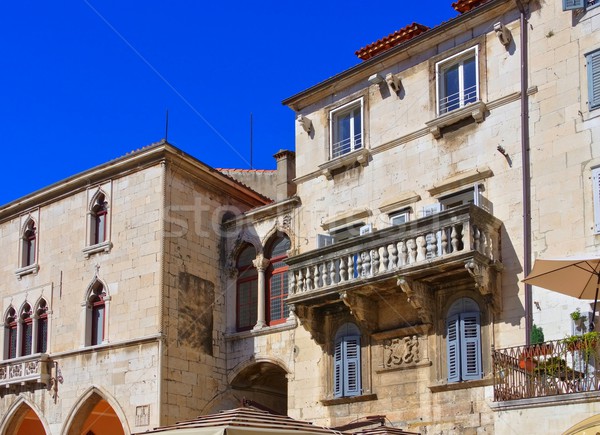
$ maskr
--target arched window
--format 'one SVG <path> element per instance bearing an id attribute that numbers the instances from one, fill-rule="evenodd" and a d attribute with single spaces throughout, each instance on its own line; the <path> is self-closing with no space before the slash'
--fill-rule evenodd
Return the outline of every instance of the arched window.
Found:
<path id="1" fill-rule="evenodd" d="M 36 249 L 37 229 L 34 222 L 31 218 L 25 227 L 22 237 L 22 262 L 21 267 L 31 266 L 36 263 Z"/>
<path id="2" fill-rule="evenodd" d="M 469 298 L 462 298 L 453 303 L 448 312 L 446 320 L 447 360 L 448 382 L 457 382 L 461 381 L 481 379 L 482 375 L 481 343 L 480 322 L 480 310 L 478 304 L 473 300 Z"/>
<path id="3" fill-rule="evenodd" d="M 32 311 L 31 306 L 27 303 L 25 303 L 21 310 L 20 317 L 21 328 L 20 349 L 20 356 L 26 356 L 32 354 L 33 327 L 33 322 Z"/>
<path id="4" fill-rule="evenodd" d="M 240 252 L 236 263 L 238 274 L 237 280 L 236 303 L 236 328 L 238 331 L 249 330 L 255 325 L 257 320 L 258 288 L 258 275 L 253 263 L 256 257 L 256 250 L 252 245 L 248 245 Z"/>
<path id="5" fill-rule="evenodd" d="M 335 336 L 333 363 L 333 372 L 334 376 L 333 381 L 334 397 L 347 397 L 356 396 L 361 394 L 361 361 L 360 332 L 357 326 L 352 323 L 346 323 L 339 328 Z"/>
<path id="6" fill-rule="evenodd" d="M 269 325 L 273 325 L 285 322 L 289 314 L 289 309 L 287 305 L 284 301 L 288 294 L 288 267 L 284 261 L 287 257 L 287 252 L 290 248 L 290 240 L 286 235 L 275 238 L 270 248 L 270 264 L 268 274 L 268 288 Z"/>
<path id="7" fill-rule="evenodd" d="M 47 349 L 48 335 L 48 314 L 47 316 L 48 307 L 46 301 L 42 298 L 38 303 L 37 308 L 35 313 L 36 327 L 34 332 L 35 344 L 35 353 L 46 353 Z"/>
<path id="8" fill-rule="evenodd" d="M 107 241 L 107 224 L 108 204 L 104 194 L 100 193 L 96 198 L 93 206 L 91 210 L 91 237 L 90 244 L 94 245 Z"/>
<path id="9" fill-rule="evenodd" d="M 88 327 L 87 330 L 87 344 L 91 346 L 101 344 L 105 339 L 106 318 L 105 311 L 105 303 L 106 293 L 102 284 L 98 280 L 92 287 L 87 302 Z"/>
<path id="10" fill-rule="evenodd" d="M 17 358 L 17 332 L 18 330 L 17 317 L 15 309 L 11 307 L 8 311 L 4 321 L 5 327 L 5 346 L 4 353 L 5 359 Z"/>

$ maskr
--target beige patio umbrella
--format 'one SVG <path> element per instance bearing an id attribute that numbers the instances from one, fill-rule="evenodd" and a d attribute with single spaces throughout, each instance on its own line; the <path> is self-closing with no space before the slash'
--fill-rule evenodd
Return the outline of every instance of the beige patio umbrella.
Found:
<path id="1" fill-rule="evenodd" d="M 577 298 L 583 300 L 594 300 L 594 306 L 590 322 L 590 330 L 593 330 L 594 318 L 600 283 L 600 257 L 572 257 L 568 258 L 544 259 L 537 259 L 530 274 L 522 280 L 523 282 Z"/>

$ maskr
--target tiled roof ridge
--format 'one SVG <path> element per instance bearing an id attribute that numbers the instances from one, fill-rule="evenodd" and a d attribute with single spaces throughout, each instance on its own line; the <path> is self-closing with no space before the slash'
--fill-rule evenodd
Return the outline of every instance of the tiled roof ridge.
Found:
<path id="1" fill-rule="evenodd" d="M 487 2 L 489 0 L 459 0 L 455 2 L 450 5 L 457 11 L 462 14 L 468 12 L 473 9 L 482 4 Z"/>
<path id="2" fill-rule="evenodd" d="M 356 51 L 355 55 L 363 60 L 367 60 L 397 45 L 423 33 L 429 29 L 430 27 L 413 22 L 405 27 L 390 34 Z"/>

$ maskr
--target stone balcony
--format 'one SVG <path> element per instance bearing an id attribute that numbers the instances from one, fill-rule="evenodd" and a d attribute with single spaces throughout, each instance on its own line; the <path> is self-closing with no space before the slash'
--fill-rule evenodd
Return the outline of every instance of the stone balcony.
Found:
<path id="1" fill-rule="evenodd" d="M 385 336 L 385 331 L 417 327 L 427 329 L 433 322 L 436 290 L 445 289 L 476 288 L 496 313 L 500 308 L 500 232 L 501 222 L 486 211 L 474 205 L 465 205 L 430 216 L 356 237 L 330 246 L 310 251 L 288 258 L 290 287 L 287 302 L 319 342 L 319 332 L 323 314 L 342 303 L 368 332 Z M 399 319 L 390 321 L 390 315 L 385 315 L 385 305 L 393 305 Z M 412 314 L 401 310 L 403 305 L 408 306 Z"/>
<path id="2" fill-rule="evenodd" d="M 47 354 L 35 354 L 0 362 L 0 387 L 8 387 L 15 384 L 38 383 L 47 385 L 50 379 L 50 361 Z"/>

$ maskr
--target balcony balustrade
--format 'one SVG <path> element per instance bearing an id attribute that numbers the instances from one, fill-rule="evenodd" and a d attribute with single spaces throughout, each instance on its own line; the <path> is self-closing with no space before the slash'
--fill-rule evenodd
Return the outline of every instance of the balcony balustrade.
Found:
<path id="1" fill-rule="evenodd" d="M 0 387 L 7 387 L 14 384 L 37 383 L 48 384 L 50 378 L 49 369 L 50 360 L 47 354 L 35 354 L 0 362 Z"/>
<path id="2" fill-rule="evenodd" d="M 473 266 L 466 260 L 475 258 L 489 265 L 499 260 L 499 232 L 500 222 L 484 210 L 474 205 L 466 205 L 423 218 L 350 239 L 343 242 L 295 256 L 287 260 L 290 267 L 290 302 L 304 300 L 312 295 L 320 295 L 357 285 L 399 275 L 410 275 L 421 276 L 434 274 L 442 269 L 447 270 L 447 264 L 459 262 L 462 271 Z"/>
<path id="3" fill-rule="evenodd" d="M 517 346 L 492 351 L 494 370 L 494 401 L 501 402 L 522 399 L 590 392 L 600 390 L 600 378 L 598 368 L 600 361 L 598 352 L 600 348 L 599 343 L 595 340 L 586 344 L 561 340 L 556 340 L 539 344 L 526 346 Z"/>

